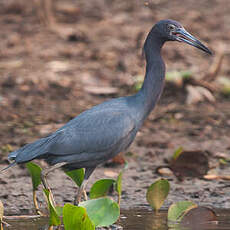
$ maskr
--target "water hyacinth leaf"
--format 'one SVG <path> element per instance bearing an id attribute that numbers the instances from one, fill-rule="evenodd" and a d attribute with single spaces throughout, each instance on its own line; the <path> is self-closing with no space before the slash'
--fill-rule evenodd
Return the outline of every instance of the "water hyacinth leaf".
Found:
<path id="1" fill-rule="evenodd" d="M 88 216 L 95 225 L 97 227 L 104 227 L 109 226 L 116 222 L 120 215 L 120 211 L 119 207 L 117 203 L 108 198 L 97 198 L 99 199 L 95 199 L 86 201 L 80 203 L 79 206 L 86 208 Z"/>
<path id="2" fill-rule="evenodd" d="M 49 190 L 45 189 L 43 190 L 47 198 L 48 205 L 49 209 L 49 225 L 52 226 L 59 226 L 61 224 L 61 220 L 56 209 L 52 203 L 51 200 L 52 200 L 51 197 Z"/>
<path id="3" fill-rule="evenodd" d="M 76 183 L 78 187 L 80 187 L 84 179 L 84 170 L 82 167 L 81 169 L 77 169 L 69 171 L 65 171 L 66 175 L 67 175 Z"/>
<path id="4" fill-rule="evenodd" d="M 197 207 L 197 205 L 191 201 L 180 201 L 178 202 L 173 204 L 169 207 L 168 212 L 168 221 L 176 222 L 180 222 L 185 214 L 190 210 Z"/>
<path id="5" fill-rule="evenodd" d="M 125 165 L 121 172 L 119 174 L 116 181 L 116 190 L 118 194 L 119 198 L 119 201 L 120 199 L 122 192 L 122 178 L 124 170 L 126 170 L 128 168 L 128 164 L 129 163 L 125 162 Z M 121 202 L 117 202 L 119 203 Z"/>
<path id="6" fill-rule="evenodd" d="M 176 160 L 183 151 L 183 149 L 184 148 L 180 147 L 176 149 L 173 154 L 173 160 Z"/>
<path id="7" fill-rule="evenodd" d="M 88 216 L 85 208 L 72 205 L 67 203 L 67 204 L 64 205 L 63 210 L 63 221 L 65 229 L 66 230 L 95 230 L 95 226 L 94 225 Z"/>
<path id="8" fill-rule="evenodd" d="M 30 163 L 26 163 L 26 166 L 30 174 L 32 179 L 33 189 L 33 190 L 37 190 L 37 189 L 41 182 L 41 171 L 42 171 L 41 167 L 36 164 L 32 162 L 28 162 Z"/>
<path id="9" fill-rule="evenodd" d="M 111 187 L 115 182 L 115 180 L 113 179 L 102 179 L 97 181 L 96 181 L 91 188 L 90 193 L 90 198 L 93 199 L 101 197 L 106 196 L 108 192 Z"/>
<path id="10" fill-rule="evenodd" d="M 168 195 L 170 189 L 170 185 L 168 181 L 169 180 L 163 179 L 159 179 L 149 187 L 147 191 L 146 198 L 148 202 L 153 209 L 157 211 L 160 209 L 163 204 L 165 200 Z"/>
<path id="11" fill-rule="evenodd" d="M 116 181 L 116 190 L 118 194 L 118 205 L 120 206 L 121 197 L 122 193 L 122 180 L 123 172 L 128 168 L 128 164 L 126 160 L 125 163 L 124 167 L 120 173 L 119 174 Z"/>
<path id="12" fill-rule="evenodd" d="M 204 207 L 200 206 L 201 207 L 196 207 L 191 209 L 187 212 L 185 214 L 182 219 L 180 223 L 184 226 L 188 226 L 193 227 L 194 225 L 199 225 L 201 227 L 199 228 L 198 227 L 195 229 L 205 229 L 203 228 L 205 227 L 202 225 L 209 224 L 210 226 L 211 222 L 215 222 L 215 224 L 217 220 L 217 216 L 216 213 L 212 209 L 208 207 Z M 209 228 L 205 228 L 206 229 L 208 229 Z"/>
<path id="13" fill-rule="evenodd" d="M 123 172 L 120 172 L 117 178 L 116 183 L 116 191 L 117 191 L 119 196 L 121 196 L 122 190 L 122 178 Z"/>
<path id="14" fill-rule="evenodd" d="M 120 203 L 122 191 L 122 181 L 123 169 L 122 172 L 120 172 L 117 178 L 116 183 L 116 190 L 118 194 L 118 204 L 120 207 Z"/>
<path id="15" fill-rule="evenodd" d="M 63 206 L 56 206 L 55 208 L 57 213 L 59 217 L 61 217 L 63 213 Z"/>

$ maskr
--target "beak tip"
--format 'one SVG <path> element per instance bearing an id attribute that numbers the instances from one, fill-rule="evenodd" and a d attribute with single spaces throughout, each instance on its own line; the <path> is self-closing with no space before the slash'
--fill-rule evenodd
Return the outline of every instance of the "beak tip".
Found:
<path id="1" fill-rule="evenodd" d="M 214 56 L 214 53 L 213 52 L 209 50 L 209 54 L 212 56 Z"/>
<path id="2" fill-rule="evenodd" d="M 203 50 L 210 55 L 213 56 L 214 54 L 214 52 L 209 49 L 210 48 L 204 47 L 207 49 Z"/>
<path id="3" fill-rule="evenodd" d="M 213 55 L 213 52 L 209 49 L 197 39 L 193 36 L 190 34 L 183 28 L 182 29 L 180 28 L 177 32 L 177 33 L 182 35 L 182 37 L 178 37 L 177 41 L 184 42 L 197 48 L 202 50 L 210 55 Z"/>

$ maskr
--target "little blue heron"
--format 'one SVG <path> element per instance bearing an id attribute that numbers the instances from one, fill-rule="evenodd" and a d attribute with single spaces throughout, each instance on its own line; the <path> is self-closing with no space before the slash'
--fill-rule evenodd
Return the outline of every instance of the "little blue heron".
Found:
<path id="1" fill-rule="evenodd" d="M 52 170 L 59 167 L 69 170 L 85 168 L 85 175 L 84 180 L 78 191 L 75 203 L 79 203 L 88 179 L 98 165 L 112 158 L 119 153 L 127 149 L 133 141 L 138 131 L 149 114 L 153 110 L 161 95 L 163 89 L 165 74 L 165 65 L 161 55 L 161 48 L 166 41 L 175 41 L 187 43 L 204 51 L 209 54 L 212 52 L 198 40 L 186 31 L 181 24 L 173 20 L 161 20 L 153 26 L 146 39 L 144 46 L 144 50 L 147 64 L 145 78 L 141 90 L 134 95 L 125 97 L 116 98 L 95 106 L 88 110 L 84 111 L 55 132 L 46 137 L 29 144 L 9 154 L 8 159 L 13 161 L 9 166 L 16 164 L 26 163 L 35 159 L 44 159 L 51 167 L 45 170 L 42 174 L 42 181 L 45 188 L 49 189 L 46 179 L 47 174 Z"/>

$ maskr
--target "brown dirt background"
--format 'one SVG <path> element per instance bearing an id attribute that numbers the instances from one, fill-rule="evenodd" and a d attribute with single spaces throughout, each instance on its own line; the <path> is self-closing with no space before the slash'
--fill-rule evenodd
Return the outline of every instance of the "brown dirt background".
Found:
<path id="1" fill-rule="evenodd" d="M 0 7 L 0 168 L 7 166 L 7 155 L 10 149 L 14 149 L 48 134 L 84 110 L 109 98 L 127 95 L 134 93 L 133 86 L 136 76 L 143 75 L 145 63 L 141 54 L 141 48 L 146 35 L 154 23 L 161 19 L 169 18 L 180 21 L 188 31 L 206 43 L 215 53 L 221 47 L 229 51 L 230 29 L 230 7 L 229 0 L 188 0 L 182 1 L 156 0 L 150 1 L 134 0 L 101 0 L 55 1 L 55 16 L 57 23 L 52 31 L 40 21 L 33 1 L 19 0 L 1 0 Z M 230 99 L 216 94 L 216 103 L 204 102 L 190 106 L 185 104 L 186 91 L 167 85 L 159 104 L 146 122 L 129 150 L 133 154 L 126 154 L 126 159 L 129 163 L 129 167 L 124 174 L 123 183 L 122 208 L 128 208 L 136 206 L 147 205 L 145 198 L 146 188 L 160 176 L 156 172 L 156 168 L 166 164 L 165 162 L 180 145 L 187 150 L 204 150 L 209 152 L 210 164 L 216 174 L 229 175 L 229 167 L 220 168 L 216 154 L 223 153 L 229 156 L 230 144 L 229 140 L 230 116 Z M 181 182 L 174 176 L 166 176 L 171 184 L 170 194 L 165 206 L 179 200 L 189 199 L 195 202 L 221 208 L 230 208 L 230 182 L 221 180 L 207 180 L 195 178 L 186 178 Z M 0 199 L 4 203 L 6 214 L 23 214 L 32 213 L 32 185 L 25 166 L 17 166 L 0 174 Z M 177 70 L 190 70 L 197 79 L 207 72 L 214 58 L 189 46 L 173 42 L 166 44 L 163 50 L 163 55 L 168 71 Z M 58 169 L 48 177 L 58 203 L 71 202 L 76 192 L 75 185 Z M 88 188 L 96 179 L 116 176 L 122 167 L 110 165 L 98 167 L 91 179 Z M 95 88 L 115 87 L 119 90 L 112 95 L 93 94 L 90 89 Z M 230 73 L 230 56 L 226 55 L 219 75 L 229 77 Z M 44 202 L 40 187 L 39 194 L 39 203 Z M 172 109 L 164 113 L 171 105 Z"/>

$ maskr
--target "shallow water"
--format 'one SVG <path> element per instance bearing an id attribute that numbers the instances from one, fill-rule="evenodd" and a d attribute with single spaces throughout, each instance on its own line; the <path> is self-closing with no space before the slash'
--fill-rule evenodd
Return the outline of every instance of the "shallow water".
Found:
<path id="1" fill-rule="evenodd" d="M 210 230 L 208 229 L 217 230 L 230 230 L 230 210 L 215 210 L 215 211 L 217 215 L 217 222 L 204 223 L 206 224 L 204 225 L 199 225 L 199 226 L 194 223 L 194 225 L 185 228 L 178 225 L 174 225 L 174 226 L 169 228 L 167 224 L 167 211 L 162 211 L 157 214 L 154 214 L 153 210 L 141 209 L 135 209 L 131 210 L 123 210 L 122 213 L 121 217 L 120 222 L 123 228 L 123 230 L 162 230 L 173 229 L 182 230 L 186 229 L 199 230 Z"/>
<path id="2" fill-rule="evenodd" d="M 120 219 L 117 224 L 123 227 L 119 228 L 114 227 L 110 229 L 116 230 L 114 229 L 133 230 L 165 230 L 169 229 L 182 230 L 188 229 L 197 230 L 225 230 L 230 229 L 230 210 L 214 210 L 217 214 L 217 222 L 206 223 L 206 225 L 198 226 L 194 225 L 186 228 L 183 228 L 175 224 L 173 227 L 168 228 L 167 223 L 167 211 L 160 211 L 157 215 L 151 210 L 140 208 L 136 208 L 129 210 L 122 210 Z M 38 218 L 30 219 L 24 219 L 6 220 L 12 226 L 3 228 L 6 230 L 44 230 L 48 228 L 48 219 L 43 217 Z"/>
<path id="3" fill-rule="evenodd" d="M 16 218 L 18 219 L 8 220 L 4 220 L 11 226 L 4 227 L 4 230 L 43 230 L 48 229 L 48 218 L 44 217 L 41 217 L 37 218 L 33 218 L 23 219 L 25 218 L 20 219 Z"/>

